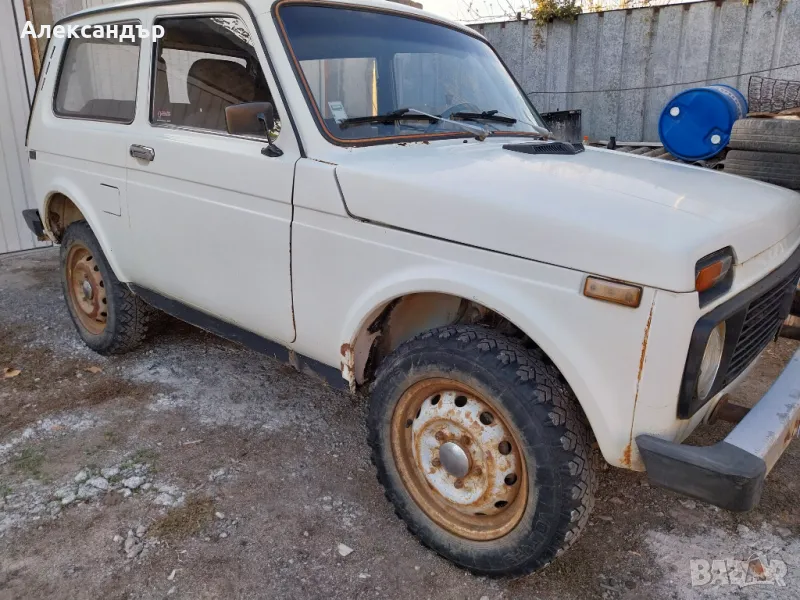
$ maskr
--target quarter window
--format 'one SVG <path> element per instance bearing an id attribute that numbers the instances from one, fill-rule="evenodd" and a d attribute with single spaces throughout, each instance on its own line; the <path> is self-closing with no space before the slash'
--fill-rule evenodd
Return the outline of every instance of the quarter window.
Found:
<path id="1" fill-rule="evenodd" d="M 254 102 L 274 102 L 262 70 L 249 32 L 242 21 L 235 17 L 182 17 L 158 20 L 158 24 L 164 27 L 164 37 L 159 40 L 155 57 L 151 114 L 151 122 L 160 125 L 170 125 L 222 132 L 227 132 L 225 109 L 233 105 Z M 280 122 L 276 110 L 276 127 L 270 134 L 275 139 L 280 129 Z"/>
<path id="2" fill-rule="evenodd" d="M 134 120 L 140 49 L 140 40 L 124 41 L 118 38 L 68 38 L 57 87 L 53 111 L 60 116 L 113 122 L 130 123 Z M 123 24 L 117 24 L 119 30 Z"/>

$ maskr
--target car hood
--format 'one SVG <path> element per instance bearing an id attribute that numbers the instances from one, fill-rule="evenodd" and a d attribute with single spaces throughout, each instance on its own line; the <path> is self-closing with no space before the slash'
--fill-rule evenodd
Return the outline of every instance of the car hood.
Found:
<path id="1" fill-rule="evenodd" d="M 676 292 L 694 291 L 694 271 L 696 260 L 727 246 L 732 246 L 739 265 L 785 238 L 800 225 L 800 193 L 699 167 L 593 148 L 575 155 L 533 155 L 505 150 L 500 140 L 457 142 L 390 145 L 355 150 L 335 169 L 347 208 L 354 217 L 484 249 Z"/>

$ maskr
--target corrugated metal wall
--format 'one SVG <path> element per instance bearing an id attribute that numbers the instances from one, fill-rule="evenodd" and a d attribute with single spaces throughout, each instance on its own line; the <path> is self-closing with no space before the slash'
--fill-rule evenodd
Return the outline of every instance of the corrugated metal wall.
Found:
<path id="1" fill-rule="evenodd" d="M 27 61 L 30 68 L 30 48 L 27 40 L 20 40 L 17 24 L 25 23 L 21 3 L 14 0 L 1 0 L 0 5 L 0 253 L 26 249 L 36 246 L 37 242 L 25 224 L 20 211 L 34 205 L 32 190 L 24 146 L 24 142 L 29 106 L 29 99 L 32 95 L 33 79 L 23 70 L 23 61 Z"/>
<path id="2" fill-rule="evenodd" d="M 613 134 L 621 141 L 658 141 L 657 118 L 668 99 L 682 89 L 710 83 L 725 83 L 738 87 L 746 96 L 749 75 L 729 76 L 764 70 L 760 75 L 778 78 L 800 80 L 800 66 L 777 68 L 800 63 L 800 0 L 754 0 L 747 5 L 740 0 L 721 0 L 678 5 L 583 14 L 573 23 L 557 21 L 543 27 L 525 21 L 474 25 L 497 50 L 541 112 L 569 109 L 582 109 L 583 134 L 595 139 L 606 139 Z"/>

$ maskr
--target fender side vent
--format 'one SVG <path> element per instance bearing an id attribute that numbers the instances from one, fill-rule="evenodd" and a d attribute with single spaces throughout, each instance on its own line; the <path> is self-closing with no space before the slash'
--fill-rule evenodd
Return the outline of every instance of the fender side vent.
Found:
<path id="1" fill-rule="evenodd" d="M 557 142 L 531 143 L 525 143 L 509 144 L 503 145 L 503 149 L 522 153 L 538 155 L 542 154 L 557 155 L 574 155 L 584 151 L 585 149 L 582 143 L 574 143 L 555 141 Z"/>

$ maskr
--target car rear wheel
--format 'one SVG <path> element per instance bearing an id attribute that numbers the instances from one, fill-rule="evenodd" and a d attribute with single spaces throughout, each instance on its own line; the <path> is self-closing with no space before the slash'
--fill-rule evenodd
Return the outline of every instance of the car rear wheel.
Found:
<path id="1" fill-rule="evenodd" d="M 453 326 L 426 332 L 401 346 L 380 365 L 372 395 L 369 419 L 370 443 L 379 478 L 398 515 L 424 544 L 460 566 L 484 575 L 521 575 L 543 567 L 573 544 L 587 523 L 597 479 L 590 460 L 589 432 L 572 393 L 557 371 L 539 352 L 525 348 L 519 343 L 481 327 Z"/>
<path id="2" fill-rule="evenodd" d="M 130 289 L 119 281 L 111 269 L 93 232 L 85 221 L 78 221 L 68 225 L 61 242 L 61 264 L 62 286 L 69 313 L 81 338 L 93 350 L 101 354 L 119 354 L 132 350 L 144 340 L 149 328 L 160 316 L 158 311 L 133 294 Z"/>

